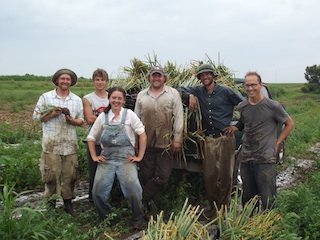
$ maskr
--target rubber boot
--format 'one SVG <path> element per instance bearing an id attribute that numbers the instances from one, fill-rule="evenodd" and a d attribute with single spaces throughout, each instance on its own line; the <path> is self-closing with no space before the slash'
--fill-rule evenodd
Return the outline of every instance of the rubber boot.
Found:
<path id="1" fill-rule="evenodd" d="M 66 199 L 62 200 L 64 201 L 64 208 L 65 212 L 71 215 L 75 214 L 74 213 L 74 210 L 72 204 L 71 199 Z"/>

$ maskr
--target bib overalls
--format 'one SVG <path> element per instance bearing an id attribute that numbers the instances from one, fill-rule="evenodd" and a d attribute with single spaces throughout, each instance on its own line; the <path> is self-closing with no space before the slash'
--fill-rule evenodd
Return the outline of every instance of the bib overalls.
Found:
<path id="1" fill-rule="evenodd" d="M 124 109 L 120 123 L 109 123 L 109 119 L 108 114 L 105 114 L 105 124 L 101 135 L 102 155 L 106 157 L 106 162 L 98 164 L 97 171 L 95 177 L 93 189 L 93 199 L 101 218 L 105 218 L 111 210 L 111 207 L 108 201 L 113 184 L 115 175 L 117 175 L 124 197 L 129 200 L 133 213 L 133 221 L 141 221 L 144 217 L 142 202 L 142 188 L 139 181 L 137 167 L 136 163 L 130 162 L 127 157 L 135 155 L 135 151 L 127 135 L 125 127 L 125 122 L 127 113 L 127 109 Z"/>

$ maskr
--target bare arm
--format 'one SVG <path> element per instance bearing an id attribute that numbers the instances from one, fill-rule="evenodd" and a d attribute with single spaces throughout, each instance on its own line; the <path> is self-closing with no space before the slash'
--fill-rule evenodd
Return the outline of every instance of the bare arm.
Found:
<path id="1" fill-rule="evenodd" d="M 241 116 L 240 117 L 240 118 L 236 124 L 235 125 L 231 125 L 227 127 L 224 129 L 224 133 L 227 135 L 230 135 L 235 134 L 236 131 L 242 131 L 244 127 L 244 126 Z"/>
<path id="2" fill-rule="evenodd" d="M 235 134 L 235 132 L 239 130 L 235 125 L 231 125 L 229 126 L 224 129 L 224 133 L 227 135 L 231 135 Z"/>
<path id="3" fill-rule="evenodd" d="M 189 105 L 188 107 L 191 112 L 194 112 L 197 108 L 197 98 L 192 94 L 190 94 L 189 97 Z"/>
<path id="4" fill-rule="evenodd" d="M 90 154 L 92 158 L 92 160 L 99 163 L 107 161 L 106 160 L 106 158 L 105 157 L 100 155 L 101 156 L 97 156 L 96 151 L 95 145 L 95 141 L 88 141 L 87 143 L 89 148 Z"/>
<path id="5" fill-rule="evenodd" d="M 139 146 L 138 155 L 136 156 L 131 156 L 129 157 L 129 161 L 134 162 L 140 162 L 142 160 L 145 153 L 146 147 L 147 137 L 145 132 L 144 132 L 138 136 L 139 140 Z"/>
<path id="6" fill-rule="evenodd" d="M 172 151 L 175 152 L 179 152 L 181 150 L 182 146 L 183 145 L 179 142 L 173 141 L 172 146 Z"/>
<path id="7" fill-rule="evenodd" d="M 75 119 L 70 116 L 71 115 L 66 115 L 65 118 L 66 118 L 66 122 L 71 125 L 79 126 L 83 125 L 84 122 L 82 118 L 77 118 Z"/>
<path id="8" fill-rule="evenodd" d="M 88 125 L 92 125 L 96 119 L 97 117 L 93 114 L 92 107 L 90 103 L 87 99 L 83 98 L 83 107 L 84 117 Z"/>
<path id="9" fill-rule="evenodd" d="M 276 142 L 275 150 L 277 154 L 280 149 L 280 147 L 282 143 L 288 136 L 291 132 L 293 128 L 294 124 L 294 123 L 293 119 L 289 116 L 285 122 L 284 123 L 285 127 L 282 130 Z"/>
<path id="10" fill-rule="evenodd" d="M 172 150 L 173 152 L 177 152 L 181 150 L 181 148 L 183 140 L 183 130 L 184 122 L 183 107 L 180 95 L 178 92 L 179 91 L 174 91 L 174 94 L 176 94 L 175 98 L 176 100 L 173 105 L 173 116 L 174 120 L 173 127 L 173 135 Z"/>

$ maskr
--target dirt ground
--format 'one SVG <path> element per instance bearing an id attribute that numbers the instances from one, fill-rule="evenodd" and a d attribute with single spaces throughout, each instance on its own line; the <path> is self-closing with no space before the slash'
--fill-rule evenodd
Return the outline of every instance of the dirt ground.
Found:
<path id="1" fill-rule="evenodd" d="M 11 112 L 4 110 L 0 110 L 0 121 L 2 124 L 4 123 L 14 127 L 27 127 L 34 126 L 35 123 L 33 119 L 32 118 L 33 109 L 29 109 L 31 110 L 29 111 L 24 110 L 20 112 Z"/>

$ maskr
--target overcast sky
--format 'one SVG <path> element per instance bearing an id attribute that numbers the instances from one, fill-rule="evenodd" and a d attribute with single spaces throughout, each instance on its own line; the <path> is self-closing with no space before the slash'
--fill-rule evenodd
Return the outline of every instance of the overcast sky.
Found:
<path id="1" fill-rule="evenodd" d="M 130 60 L 135 57 L 146 61 L 146 56 L 156 54 L 162 64 L 169 60 L 186 67 L 192 60 L 206 60 L 206 53 L 213 61 L 223 63 L 233 71 L 236 77 L 243 77 L 247 71 L 254 70 L 259 72 L 265 82 L 305 82 L 304 77 L 305 66 L 320 64 L 320 0 L 314 0 L 156 0 L 0 0 L 0 75 L 24 74 L 51 75 L 60 68 L 65 67 L 73 70 L 80 76 L 89 77 L 98 66 L 106 69 L 112 77 L 118 77 L 123 66 L 130 66 Z"/>

